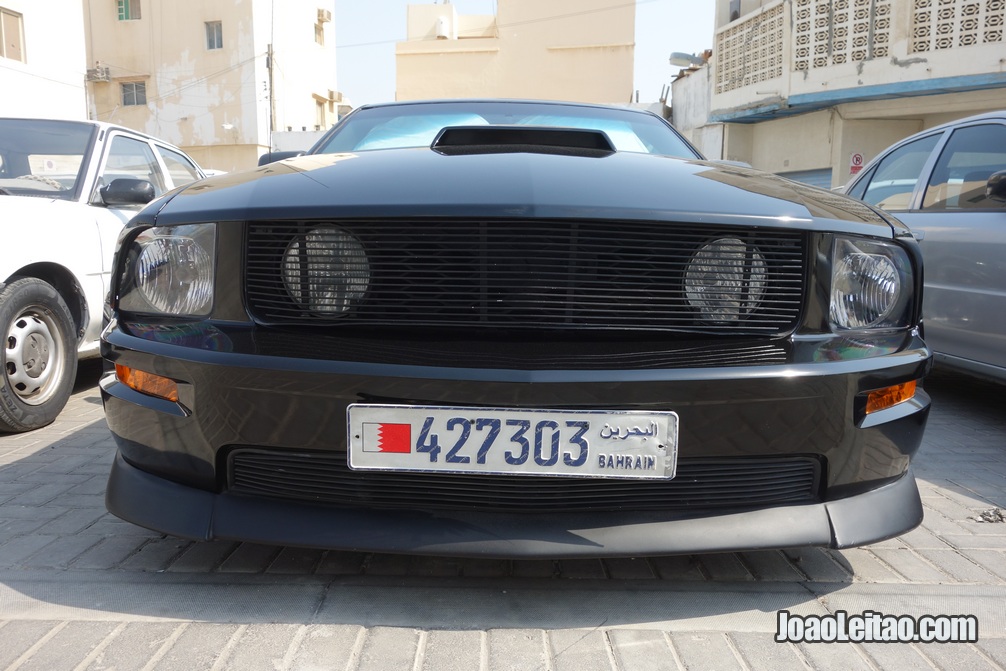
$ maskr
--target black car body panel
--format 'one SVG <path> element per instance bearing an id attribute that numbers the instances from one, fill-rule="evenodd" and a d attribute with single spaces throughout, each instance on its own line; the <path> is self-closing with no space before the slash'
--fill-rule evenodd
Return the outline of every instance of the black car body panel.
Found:
<path id="1" fill-rule="evenodd" d="M 306 156 L 202 182 L 139 214 L 121 243 L 102 354 L 124 372 L 101 380 L 107 419 L 119 449 L 106 496 L 109 510 L 127 520 L 174 535 L 359 550 L 482 556 L 572 556 L 635 555 L 818 545 L 844 548 L 898 535 L 921 522 L 922 507 L 910 468 L 928 417 L 929 398 L 921 388 L 893 402 L 873 407 L 875 393 L 914 384 L 927 374 L 932 356 L 918 332 L 922 272 L 917 247 L 902 225 L 859 202 L 747 169 L 695 160 L 622 152 L 586 155 L 524 149 L 440 154 L 427 147 Z M 537 473 L 351 469 L 347 409 L 354 405 L 429 408 L 676 413 L 677 473 L 672 480 Z M 136 310 L 133 285 L 145 266 L 137 239 L 152 232 L 184 240 L 198 224 L 213 225 L 213 299 L 198 317 Z M 905 282 L 889 326 L 836 330 L 829 309 L 837 248 L 860 244 L 863 258 L 893 251 Z M 171 398 L 138 392 L 127 371 L 143 371 L 170 382 L 178 393 Z M 318 275 L 307 258 L 309 245 L 326 245 L 345 262 Z M 318 283 L 339 282 L 338 310 L 311 297 Z M 710 306 L 699 289 L 739 296 Z"/>
<path id="2" fill-rule="evenodd" d="M 741 167 L 661 156 L 625 153 L 589 158 L 524 153 L 446 156 L 424 148 L 303 156 L 206 181 L 182 191 L 150 222 L 159 225 L 205 221 L 234 221 L 280 219 L 435 217 L 628 219 L 651 221 L 681 221 L 841 231 L 890 237 L 893 224 L 866 205 L 804 185 Z"/>
<path id="3" fill-rule="evenodd" d="M 142 336 L 128 335 L 115 323 L 105 334 L 112 361 L 185 381 L 177 404 L 147 397 L 108 377 L 101 384 L 108 418 L 121 452 L 109 489 L 109 506 L 119 516 L 175 534 L 199 539 L 226 538 L 301 545 L 437 554 L 551 556 L 688 552 L 818 544 L 838 547 L 879 540 L 921 521 L 921 506 L 907 466 L 919 445 L 930 401 L 923 392 L 910 402 L 867 417 L 857 405 L 863 391 L 924 375 L 930 355 L 917 336 L 853 342 L 826 339 L 754 354 L 768 358 L 768 364 L 661 368 L 660 358 L 674 359 L 674 348 L 652 353 L 656 366 L 622 370 L 479 369 L 330 360 L 338 345 L 314 358 L 292 357 L 282 335 L 261 339 L 247 328 L 222 325 L 185 328 L 182 345 L 170 329 L 146 329 Z M 382 504 L 388 494 L 409 486 L 431 493 L 452 483 L 429 486 L 413 477 L 365 486 L 376 477 L 343 470 L 338 477 L 307 476 L 288 488 L 234 486 L 233 455 L 255 449 L 297 458 L 309 474 L 345 461 L 346 406 L 362 399 L 391 403 L 480 406 L 647 409 L 672 407 L 681 418 L 679 473 L 671 488 L 687 486 L 688 464 L 702 457 L 745 472 L 768 453 L 782 459 L 749 482 L 697 482 L 693 492 L 656 491 L 649 494 L 659 504 L 644 505 L 618 491 L 597 493 L 598 500 L 618 496 L 618 506 L 582 502 L 579 510 L 549 510 L 531 477 L 501 484 L 522 489 L 527 507 L 492 499 L 460 506 L 465 515 L 433 505 L 421 512 L 425 493 Z M 886 514 L 862 519 L 857 495 L 888 485 Z M 172 506 L 154 505 L 155 522 L 135 508 L 141 497 L 156 502 L 147 485 L 129 484 L 142 476 L 159 482 Z M 770 477 L 800 459 L 817 463 L 819 471 L 805 480 Z M 417 539 L 400 537 L 394 530 L 420 523 L 423 530 Z M 856 515 L 833 519 L 828 510 L 856 509 Z M 441 344 L 444 361 L 466 355 Z M 724 360 L 746 355 L 743 348 L 723 349 Z M 120 491 L 133 485 L 148 493 L 134 499 Z M 693 531 L 678 537 L 680 520 L 690 520 Z M 274 477 L 292 469 L 279 461 L 271 470 Z M 342 537 L 349 519 L 356 519 L 357 532 Z M 195 518 L 184 502 L 202 500 Z M 781 537 L 758 525 L 769 518 Z M 624 527 L 605 545 L 609 527 Z M 526 537 L 532 519 L 540 538 Z M 628 545 L 632 527 L 641 535 Z"/>

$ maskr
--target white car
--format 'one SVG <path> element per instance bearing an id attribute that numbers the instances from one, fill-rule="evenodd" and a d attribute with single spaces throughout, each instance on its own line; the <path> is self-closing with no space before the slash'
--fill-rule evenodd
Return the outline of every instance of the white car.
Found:
<path id="1" fill-rule="evenodd" d="M 205 176 L 196 163 L 177 148 L 134 130 L 97 122 L 0 118 L 0 288 L 0 431 L 17 432 L 34 429 L 52 422 L 63 408 L 73 386 L 78 358 L 97 357 L 103 307 L 116 240 L 123 226 L 139 208 L 167 191 Z"/>

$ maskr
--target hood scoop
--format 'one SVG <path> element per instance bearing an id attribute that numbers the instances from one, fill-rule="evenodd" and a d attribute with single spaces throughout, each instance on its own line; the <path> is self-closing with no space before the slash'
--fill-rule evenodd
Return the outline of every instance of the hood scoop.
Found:
<path id="1" fill-rule="evenodd" d="M 431 149 L 445 155 L 509 153 L 533 153 L 596 157 L 603 157 L 614 153 L 615 149 L 606 133 L 594 130 L 571 128 L 496 125 L 492 126 L 456 126 L 443 128 L 431 144 Z"/>

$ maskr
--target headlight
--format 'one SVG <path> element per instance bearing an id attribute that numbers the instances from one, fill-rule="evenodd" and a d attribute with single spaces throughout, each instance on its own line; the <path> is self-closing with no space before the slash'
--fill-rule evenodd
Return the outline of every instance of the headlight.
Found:
<path id="1" fill-rule="evenodd" d="M 839 329 L 894 328 L 907 326 L 910 320 L 913 288 L 911 265 L 905 251 L 893 244 L 874 241 L 837 238 L 833 246 L 830 316 L 833 326 Z"/>
<path id="2" fill-rule="evenodd" d="M 127 312 L 181 316 L 207 316 L 212 308 L 214 292 L 215 224 L 198 224 L 183 226 L 150 228 L 142 232 L 131 242 L 127 252 L 124 272 L 119 293 L 119 309 Z"/>
<path id="3" fill-rule="evenodd" d="M 684 283 L 687 300 L 700 314 L 703 321 L 718 324 L 731 323 L 742 319 L 758 306 L 765 292 L 767 269 L 766 261 L 757 248 L 737 238 L 720 238 L 703 245 L 691 258 L 685 272 Z"/>
<path id="4" fill-rule="evenodd" d="M 370 281 L 370 266 L 362 243 L 354 236 L 342 229 L 332 226 L 314 228 L 306 234 L 297 236 L 286 248 L 283 259 L 282 274 L 284 285 L 291 297 L 302 307 L 312 312 L 328 315 L 338 315 L 346 312 L 363 298 Z"/>

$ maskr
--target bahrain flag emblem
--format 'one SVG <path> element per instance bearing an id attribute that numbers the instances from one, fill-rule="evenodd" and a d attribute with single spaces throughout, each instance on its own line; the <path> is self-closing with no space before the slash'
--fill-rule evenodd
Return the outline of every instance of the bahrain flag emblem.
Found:
<path id="1" fill-rule="evenodd" d="M 377 423 L 365 423 L 363 425 L 363 452 L 411 453 L 411 425 L 407 424 Z"/>

